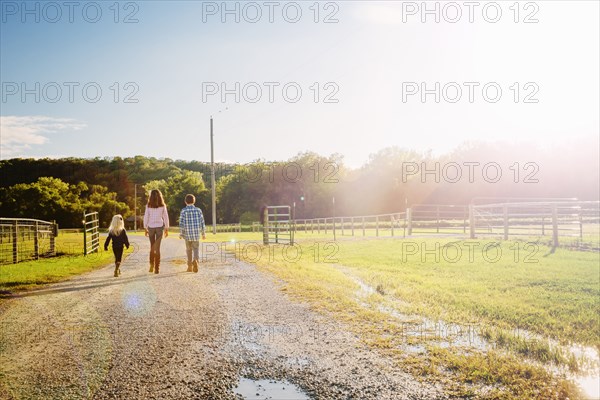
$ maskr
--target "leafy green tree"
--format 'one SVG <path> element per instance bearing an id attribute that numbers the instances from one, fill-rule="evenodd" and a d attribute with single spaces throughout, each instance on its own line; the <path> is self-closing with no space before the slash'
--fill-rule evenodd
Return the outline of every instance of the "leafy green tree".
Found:
<path id="1" fill-rule="evenodd" d="M 127 204 L 117 201 L 117 193 L 108 191 L 106 187 L 98 185 L 92 185 L 89 191 L 88 197 L 82 202 L 87 212 L 98 212 L 101 227 L 108 227 L 112 218 L 115 214 L 120 214 L 125 218 L 130 214 L 130 210 Z"/>
<path id="2" fill-rule="evenodd" d="M 144 189 L 148 192 L 153 189 L 159 189 L 163 194 L 169 215 L 170 222 L 174 225 L 178 222 L 178 218 L 181 210 L 185 205 L 185 196 L 188 194 L 194 194 L 196 198 L 196 206 L 202 209 L 206 215 L 206 205 L 208 197 L 208 190 L 205 188 L 201 173 L 192 171 L 182 171 L 166 179 L 150 181 L 144 185 Z"/>
<path id="3" fill-rule="evenodd" d="M 113 213 L 121 213 L 125 215 L 129 212 L 128 206 L 124 203 L 116 201 L 116 193 L 108 191 L 106 187 L 95 185 L 90 189 L 87 184 L 81 182 L 75 185 L 64 182 L 58 178 L 48 177 L 41 177 L 36 182 L 16 184 L 7 188 L 0 188 L 0 212 L 2 216 L 17 218 L 31 218 L 45 220 L 56 220 L 63 227 L 81 227 L 82 215 L 84 211 L 102 211 L 99 215 L 101 222 L 101 226 L 108 226 Z"/>

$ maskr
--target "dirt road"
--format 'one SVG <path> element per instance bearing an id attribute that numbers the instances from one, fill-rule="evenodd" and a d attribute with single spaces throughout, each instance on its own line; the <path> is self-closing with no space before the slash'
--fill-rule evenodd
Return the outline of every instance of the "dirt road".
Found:
<path id="1" fill-rule="evenodd" d="M 123 262 L 121 278 L 113 278 L 110 266 L 5 302 L 0 312 L 0 398 L 17 399 L 41 398 L 46 399 L 233 399 L 238 398 L 309 399 L 428 399 L 443 398 L 439 388 L 422 385 L 374 352 L 370 351 L 342 326 L 310 310 L 307 305 L 290 300 L 273 279 L 249 265 L 228 257 L 213 255 L 202 263 L 199 273 L 186 273 L 184 242 L 171 236 L 163 241 L 161 274 L 148 274 L 146 258 L 148 247 L 146 238 L 134 236 L 132 240 L 138 249 Z"/>

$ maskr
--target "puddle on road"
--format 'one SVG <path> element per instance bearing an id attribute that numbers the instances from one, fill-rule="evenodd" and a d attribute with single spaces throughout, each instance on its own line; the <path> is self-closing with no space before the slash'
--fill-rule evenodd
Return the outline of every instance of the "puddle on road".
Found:
<path id="1" fill-rule="evenodd" d="M 262 379 L 263 380 L 256 380 L 245 378 L 241 378 L 237 387 L 233 389 L 234 393 L 240 395 L 247 400 L 262 400 L 266 399 L 289 400 L 310 400 L 310 397 L 297 386 L 285 381 L 278 381 Z"/>

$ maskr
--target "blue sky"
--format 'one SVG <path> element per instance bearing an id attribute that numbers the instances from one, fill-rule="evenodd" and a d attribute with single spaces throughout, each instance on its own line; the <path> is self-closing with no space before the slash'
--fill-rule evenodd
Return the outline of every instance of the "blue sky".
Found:
<path id="1" fill-rule="evenodd" d="M 265 3 L 227 2 L 229 9 L 239 8 L 239 24 L 233 14 L 221 15 L 223 2 L 165 1 L 120 2 L 116 24 L 114 2 L 74 2 L 73 23 L 69 19 L 67 2 L 39 2 L 39 23 L 35 13 L 22 15 L 24 10 L 35 10 L 35 2 L 1 2 L 0 49 L 1 104 L 1 157 L 121 156 L 142 155 L 178 159 L 209 160 L 209 115 L 215 116 L 215 153 L 218 161 L 245 162 L 260 158 L 280 161 L 307 149 L 326 155 L 341 152 L 350 166 L 360 166 L 371 154 L 387 145 L 443 153 L 466 141 L 507 141 L 556 145 L 579 138 L 597 138 L 599 133 L 599 7 L 596 1 L 557 1 L 519 2 L 518 16 L 512 2 L 498 2 L 502 14 L 494 24 L 496 8 L 483 1 L 473 12 L 473 23 L 467 21 L 469 9 L 458 2 L 462 16 L 453 24 L 457 9 L 445 2 L 428 2 L 431 8 L 439 7 L 440 22 L 434 22 L 435 14 L 422 14 L 421 2 L 318 2 L 275 2 L 272 24 Z M 219 94 L 202 96 L 207 84 L 234 90 L 238 82 L 240 102 L 230 93 L 223 103 Z M 439 104 L 433 93 L 421 99 L 421 88 L 434 89 L 439 81 Z M 469 88 L 464 82 L 473 82 L 473 103 L 468 100 Z M 103 14 L 92 24 L 97 4 Z M 262 12 L 262 18 L 253 24 L 256 8 Z M 503 92 L 497 103 L 493 101 L 497 87 Z M 299 86 L 302 93 L 297 102 L 291 102 Z M 98 87 L 103 91 L 97 102 L 93 102 Z M 23 86 L 34 92 L 22 98 Z M 298 8 L 303 14 L 292 24 Z M 327 15 L 338 22 L 323 23 Z M 73 101 L 69 102 L 69 87 L 73 88 Z M 273 88 L 273 102 L 269 101 L 269 87 Z M 487 87 L 488 101 L 483 96 L 482 87 Z M 138 22 L 124 23 L 128 15 Z M 523 23 L 527 16 L 538 23 Z M 87 84 L 87 100 L 81 90 Z"/>

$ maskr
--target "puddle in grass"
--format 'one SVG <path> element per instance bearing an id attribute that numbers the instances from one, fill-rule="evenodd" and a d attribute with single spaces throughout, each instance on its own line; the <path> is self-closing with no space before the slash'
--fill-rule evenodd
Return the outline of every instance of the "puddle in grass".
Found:
<path id="1" fill-rule="evenodd" d="M 478 325 L 462 325 L 433 320 L 419 316 L 413 316 L 399 312 L 393 307 L 379 303 L 375 309 L 400 321 L 402 325 L 402 335 L 405 341 L 400 347 L 405 351 L 411 353 L 423 353 L 427 351 L 422 342 L 432 342 L 441 347 L 455 346 L 476 349 L 484 352 L 498 347 L 484 338 Z M 575 344 L 563 345 L 554 340 L 523 330 L 516 329 L 511 332 L 515 337 L 520 337 L 530 340 L 540 340 L 548 343 L 552 351 L 557 349 L 566 356 L 574 356 L 581 371 L 577 374 L 568 371 L 566 366 L 558 366 L 545 363 L 539 364 L 551 371 L 557 373 L 576 383 L 590 399 L 600 400 L 600 359 L 598 350 L 594 348 Z M 356 298 L 359 304 L 366 308 L 373 308 L 373 305 L 363 301 L 378 291 L 359 278 L 353 275 L 344 266 L 337 266 L 348 278 L 353 280 L 359 287 L 356 293 Z M 422 343 L 414 343 L 413 339 L 417 339 Z"/>
<path id="2" fill-rule="evenodd" d="M 262 379 L 263 380 L 256 380 L 245 378 L 241 378 L 236 388 L 233 389 L 234 393 L 240 395 L 247 400 L 263 400 L 267 399 L 288 400 L 309 400 L 310 398 L 297 386 L 285 381 L 278 381 Z"/>
<path id="3" fill-rule="evenodd" d="M 578 385 L 583 391 L 586 396 L 589 396 L 589 399 L 593 400 L 600 399 L 600 376 L 587 376 L 574 379 Z"/>
<path id="4" fill-rule="evenodd" d="M 481 350 L 488 350 L 492 347 L 484 338 L 479 335 L 478 331 L 474 325 L 462 325 L 446 323 L 442 321 L 435 321 L 425 318 L 412 316 L 400 312 L 390 307 L 381 304 L 377 306 L 377 310 L 381 312 L 389 315 L 401 321 L 402 327 L 402 334 L 405 339 L 414 338 L 436 342 L 440 347 L 458 346 L 474 348 Z M 341 270 L 360 287 L 356 294 L 359 299 L 365 299 L 378 291 L 360 279 L 352 275 L 347 271 L 343 269 Z M 423 352 L 422 346 L 415 346 L 407 345 L 406 350 L 413 352 Z M 371 308 L 369 304 L 359 300 L 359 304 L 366 308 Z"/>

